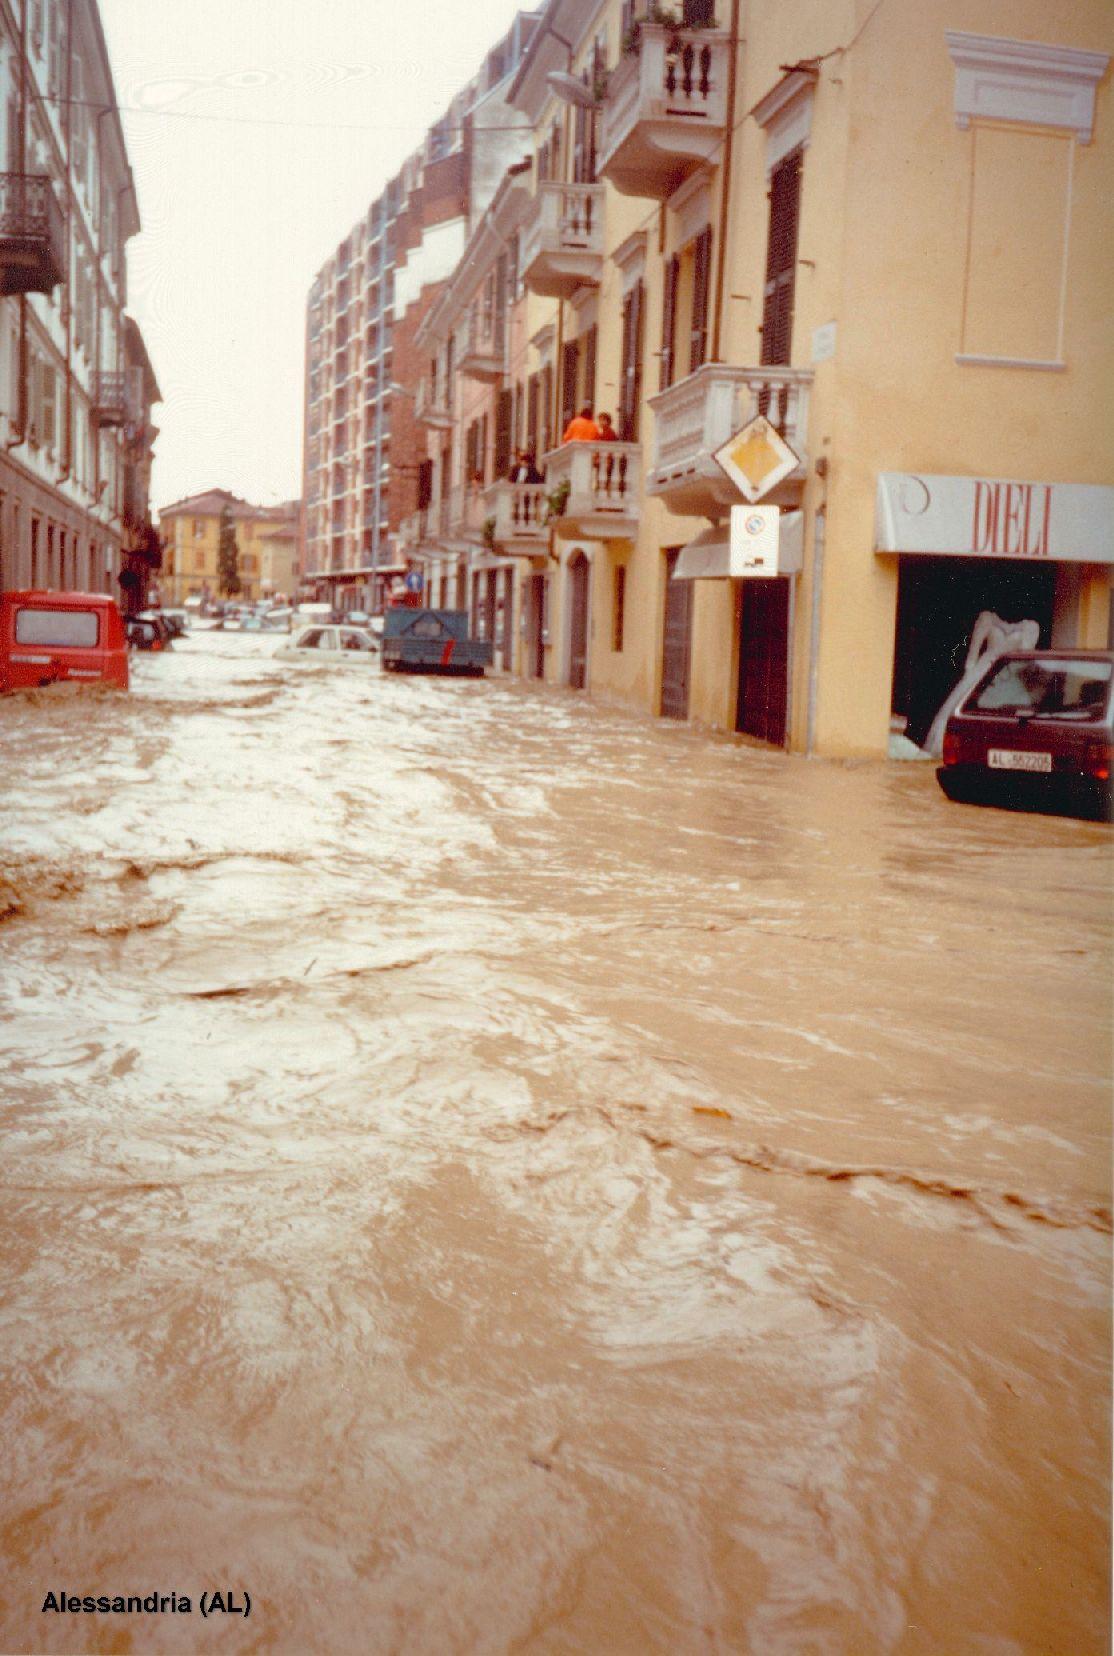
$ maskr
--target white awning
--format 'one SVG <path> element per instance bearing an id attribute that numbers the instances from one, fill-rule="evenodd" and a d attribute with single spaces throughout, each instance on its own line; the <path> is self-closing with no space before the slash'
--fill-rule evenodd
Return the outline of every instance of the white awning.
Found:
<path id="1" fill-rule="evenodd" d="M 739 578 L 751 573 L 732 560 L 729 522 L 725 521 L 705 529 L 681 550 L 671 577 L 675 580 Z M 782 512 L 780 516 L 778 566 L 787 571 L 799 570 L 802 565 L 804 515 L 801 511 Z"/>

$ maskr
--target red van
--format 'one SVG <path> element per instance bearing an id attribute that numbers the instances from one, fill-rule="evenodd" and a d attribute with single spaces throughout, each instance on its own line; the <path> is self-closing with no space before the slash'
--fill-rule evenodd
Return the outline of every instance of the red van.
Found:
<path id="1" fill-rule="evenodd" d="M 99 683 L 127 690 L 129 682 L 127 645 L 122 618 L 113 600 L 104 594 L 25 590 L 0 593 L 0 692 L 43 686 L 62 681 Z"/>

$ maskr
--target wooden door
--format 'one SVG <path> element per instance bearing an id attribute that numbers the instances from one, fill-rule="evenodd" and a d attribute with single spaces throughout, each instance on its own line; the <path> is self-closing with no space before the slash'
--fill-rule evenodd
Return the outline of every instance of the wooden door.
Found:
<path id="1" fill-rule="evenodd" d="M 678 549 L 666 553 L 666 577 L 663 634 L 662 679 L 660 711 L 662 716 L 682 720 L 687 719 L 691 658 L 692 581 L 674 581 L 672 577 L 679 555 Z"/>
<path id="2" fill-rule="evenodd" d="M 786 735 L 789 583 L 786 577 L 748 579 L 743 585 L 736 729 L 775 746 L 783 746 Z"/>
<path id="3" fill-rule="evenodd" d="M 589 565 L 583 554 L 576 553 L 570 561 L 568 568 L 570 587 L 570 634 L 569 683 L 572 688 L 581 689 L 586 687 L 587 671 Z"/>

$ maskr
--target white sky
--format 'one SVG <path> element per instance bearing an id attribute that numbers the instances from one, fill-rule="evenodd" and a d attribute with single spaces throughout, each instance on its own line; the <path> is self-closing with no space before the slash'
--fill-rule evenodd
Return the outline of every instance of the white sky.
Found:
<path id="1" fill-rule="evenodd" d="M 99 0 L 119 102 L 144 112 L 122 115 L 144 229 L 129 245 L 129 308 L 142 329 L 162 391 L 153 493 L 156 506 L 216 486 L 266 505 L 301 494 L 304 304 L 313 275 L 524 6 L 512 0 L 200 0 Z"/>

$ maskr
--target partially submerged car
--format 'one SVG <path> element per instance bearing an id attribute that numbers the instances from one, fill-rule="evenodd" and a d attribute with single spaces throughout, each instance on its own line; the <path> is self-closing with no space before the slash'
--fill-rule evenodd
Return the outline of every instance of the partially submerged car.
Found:
<path id="1" fill-rule="evenodd" d="M 408 605 L 394 605 L 386 611 L 382 646 L 384 670 L 400 673 L 426 673 L 438 675 L 481 676 L 492 661 L 492 643 L 487 640 L 471 639 L 468 628 L 469 618 L 466 611 L 425 609 Z"/>
<path id="2" fill-rule="evenodd" d="M 980 801 L 1035 807 L 1048 804 L 1110 817 L 1112 745 L 1114 738 L 1114 651 L 1045 650 L 1008 653 L 997 658 L 949 719 L 945 730 L 942 765 L 936 774 L 947 797 L 966 802 Z"/>
<path id="3" fill-rule="evenodd" d="M 0 691 L 39 687 L 59 682 L 100 683 L 127 690 L 129 682 L 127 642 L 122 619 L 114 601 L 104 594 L 19 590 L 0 594 Z"/>
<path id="4" fill-rule="evenodd" d="M 378 664 L 379 642 L 370 633 L 362 629 L 343 626 L 311 626 L 302 628 L 274 652 L 276 660 L 297 661 L 314 665 L 336 665 L 366 668 Z"/>

